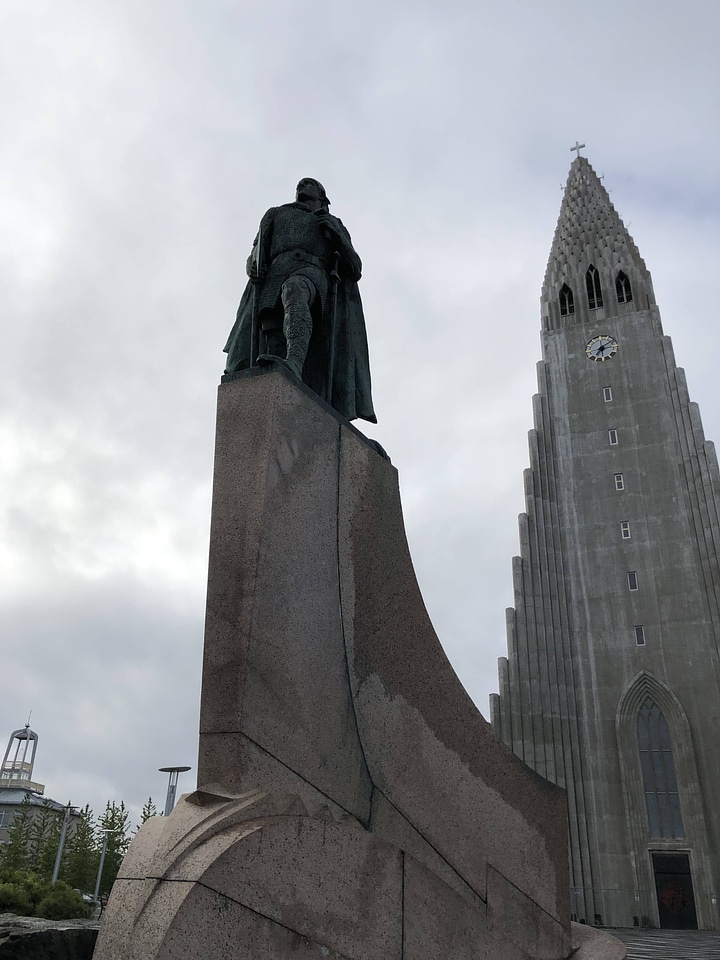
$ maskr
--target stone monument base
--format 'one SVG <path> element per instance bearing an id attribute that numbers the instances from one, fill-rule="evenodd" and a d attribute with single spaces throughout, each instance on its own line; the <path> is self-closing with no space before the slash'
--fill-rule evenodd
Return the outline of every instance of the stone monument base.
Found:
<path id="1" fill-rule="evenodd" d="M 546 923 L 538 923 L 531 904 L 523 905 L 498 875 L 490 878 L 487 903 L 459 892 L 401 848 L 364 829 L 352 816 L 337 816 L 324 804 L 311 809 L 296 795 L 271 796 L 258 790 L 232 798 L 206 789 L 182 798 L 169 818 L 153 818 L 143 826 L 123 864 L 104 919 L 96 960 L 215 960 L 299 957 L 335 960 L 350 958 L 381 960 L 558 960 L 558 945 Z M 611 936 L 574 924 L 567 951 L 576 960 L 624 960 L 625 947 Z"/>
<path id="2" fill-rule="evenodd" d="M 445 656 L 424 608 L 406 545 L 396 470 L 365 437 L 322 401 L 280 372 L 255 370 L 220 387 L 212 517 L 197 792 L 182 798 L 170 817 L 148 820 L 130 846 L 103 920 L 94 960 L 280 960 L 296 956 L 356 960 L 565 960 L 579 944 L 578 960 L 622 960 L 624 946 L 587 928 L 574 937 L 570 922 L 565 792 L 532 772 L 500 742 L 470 700 Z"/>

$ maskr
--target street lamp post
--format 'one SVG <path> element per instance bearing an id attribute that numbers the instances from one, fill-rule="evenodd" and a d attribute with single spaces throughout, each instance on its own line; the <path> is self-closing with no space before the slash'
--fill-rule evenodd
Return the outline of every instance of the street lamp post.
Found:
<path id="1" fill-rule="evenodd" d="M 169 767 L 159 768 L 159 772 L 165 772 L 169 773 L 168 787 L 164 812 L 164 816 L 169 816 L 173 809 L 175 804 L 175 798 L 179 773 L 190 771 L 190 766 L 173 766 Z"/>
<path id="2" fill-rule="evenodd" d="M 102 873 L 106 855 L 109 834 L 115 831 L 109 829 L 102 830 L 103 835 L 103 842 L 101 852 L 94 893 L 94 900 L 97 904 L 98 899 Z"/>
<path id="3" fill-rule="evenodd" d="M 71 816 L 74 811 L 73 806 L 69 802 L 65 808 L 59 843 L 52 876 L 51 885 L 54 886 L 57 881 L 61 864 L 63 851 L 66 839 L 67 831 Z"/>

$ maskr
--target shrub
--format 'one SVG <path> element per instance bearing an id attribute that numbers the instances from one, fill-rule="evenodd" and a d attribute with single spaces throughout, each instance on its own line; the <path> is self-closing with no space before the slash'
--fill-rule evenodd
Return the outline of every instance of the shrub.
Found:
<path id="1" fill-rule="evenodd" d="M 26 916 L 32 913 L 32 905 L 31 900 L 27 892 L 18 884 L 10 882 L 0 882 L 0 912 L 8 912 L 16 914 Z"/>
<path id="2" fill-rule="evenodd" d="M 0 881 L 8 884 L 20 890 L 23 896 L 29 900 L 29 908 L 26 915 L 32 914 L 36 905 L 52 888 L 48 881 L 43 880 L 31 871 L 20 869 L 12 869 L 2 868 L 0 872 Z"/>
<path id="3" fill-rule="evenodd" d="M 88 918 L 91 913 L 79 894 L 63 882 L 59 881 L 54 888 L 50 887 L 47 892 L 38 903 L 34 912 L 35 916 L 55 920 L 81 918 Z"/>
<path id="4" fill-rule="evenodd" d="M 54 887 L 48 882 L 27 871 L 3 869 L 0 873 L 0 912 L 9 912 L 19 915 L 28 916 L 32 915 L 48 919 L 90 918 L 91 912 L 77 892 L 61 881 Z"/>

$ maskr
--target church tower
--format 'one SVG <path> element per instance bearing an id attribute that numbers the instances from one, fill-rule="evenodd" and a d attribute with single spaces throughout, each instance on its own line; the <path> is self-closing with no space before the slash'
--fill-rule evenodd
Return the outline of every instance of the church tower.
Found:
<path id="1" fill-rule="evenodd" d="M 492 725 L 506 744 L 538 773 L 568 790 L 572 911 L 576 919 L 599 925 L 720 928 L 720 594 L 720 474 L 713 444 L 704 437 L 698 406 L 690 401 L 683 371 L 675 364 L 670 338 L 664 335 L 648 269 L 589 162 L 579 155 L 571 165 L 542 291 L 542 360 L 538 366 L 539 393 L 534 397 L 534 428 L 530 433 L 530 467 L 525 473 L 526 512 L 520 516 L 521 555 L 513 560 L 514 607 L 507 611 L 508 657 L 500 660 L 500 693 L 491 697 Z"/>

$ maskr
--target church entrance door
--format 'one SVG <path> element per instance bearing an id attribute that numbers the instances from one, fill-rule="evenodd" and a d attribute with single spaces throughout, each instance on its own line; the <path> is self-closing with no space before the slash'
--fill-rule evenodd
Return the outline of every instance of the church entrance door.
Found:
<path id="1" fill-rule="evenodd" d="M 660 927 L 670 929 L 698 929 L 692 880 L 688 854 L 678 853 L 653 853 L 652 857 L 659 912 Z"/>

